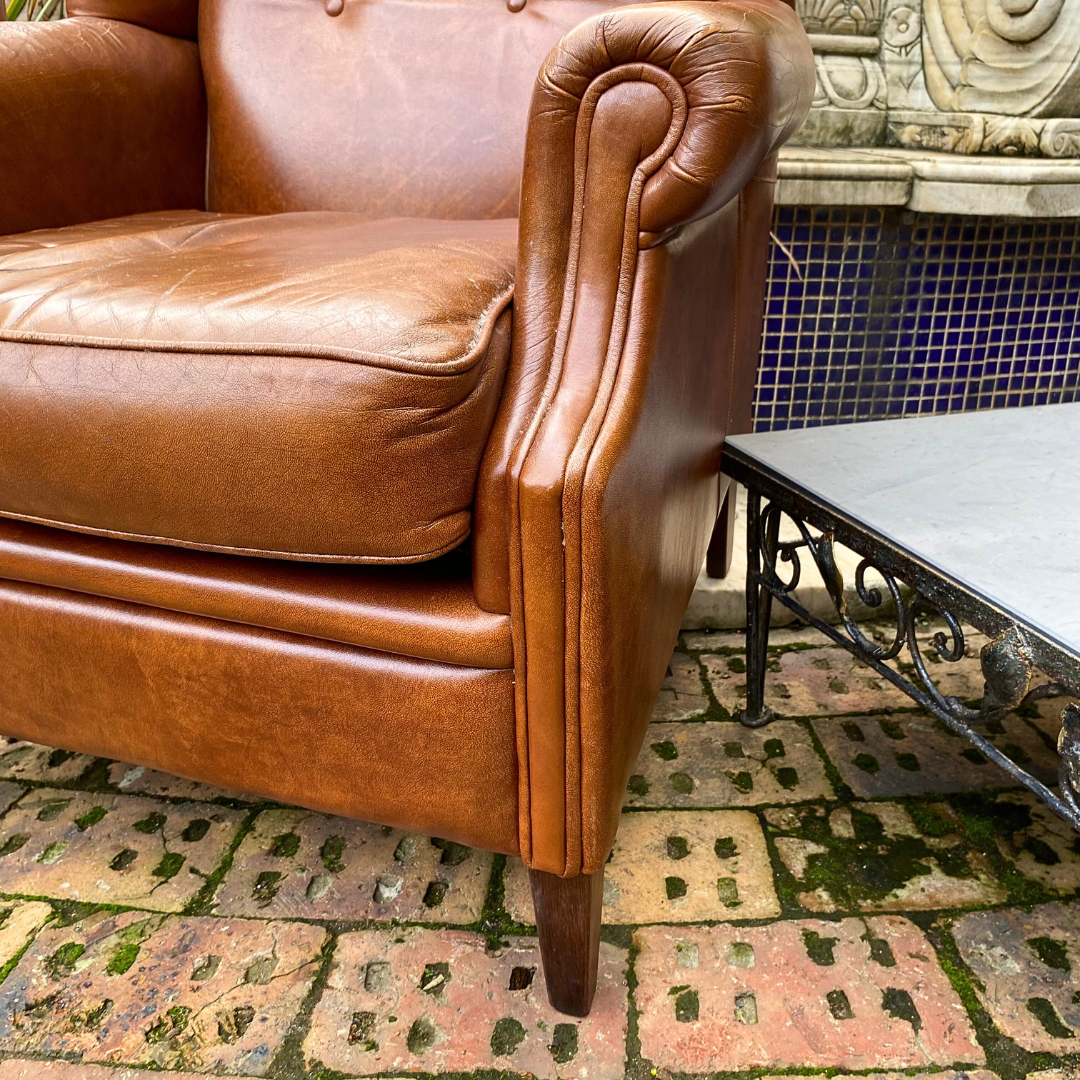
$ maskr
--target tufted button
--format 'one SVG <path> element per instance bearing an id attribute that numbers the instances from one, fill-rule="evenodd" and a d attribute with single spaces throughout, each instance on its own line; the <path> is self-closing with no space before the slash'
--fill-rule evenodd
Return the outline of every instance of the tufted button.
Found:
<path id="1" fill-rule="evenodd" d="M 344 0 L 326 0 L 325 6 L 325 10 L 328 15 L 332 17 L 337 17 L 344 11 Z"/>
<path id="2" fill-rule="evenodd" d="M 507 0 L 506 4 L 507 8 L 510 12 L 515 13 L 522 11 L 525 8 L 527 0 Z"/>

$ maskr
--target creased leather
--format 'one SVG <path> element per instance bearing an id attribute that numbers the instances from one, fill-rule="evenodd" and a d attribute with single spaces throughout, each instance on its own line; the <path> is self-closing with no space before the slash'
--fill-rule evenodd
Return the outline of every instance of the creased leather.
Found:
<path id="1" fill-rule="evenodd" d="M 438 664 L 31 585 L 0 581 L 0 730 L 14 736 L 161 769 L 180 776 L 321 811 L 369 820 L 507 853 L 516 853 L 517 835 L 511 672 Z"/>
<path id="2" fill-rule="evenodd" d="M 5 196 L 0 204 L 0 235 L 158 209 L 203 207 L 206 153 L 206 103 L 197 45 L 125 23 L 93 18 L 71 18 L 43 23 L 0 23 L 0 175 Z"/>
<path id="3" fill-rule="evenodd" d="M 321 0 L 201 0 L 200 35 L 210 107 L 209 209 L 257 213 L 316 209 L 350 211 L 373 217 L 499 218 L 516 216 L 529 100 L 537 70 L 560 37 L 585 18 L 611 6 L 610 0 L 529 0 L 523 11 L 509 12 L 503 0 L 346 0 L 340 16 L 328 18 Z"/>
<path id="4" fill-rule="evenodd" d="M 28 582 L 158 608 L 353 645 L 394 654 L 480 668 L 510 668 L 512 663 L 509 617 L 482 611 L 473 598 L 468 552 L 455 551 L 439 559 L 405 567 L 328 566 L 221 555 L 89 536 L 0 518 L 0 579 Z"/>
<path id="5" fill-rule="evenodd" d="M 359 221 L 352 215 L 318 213 L 229 218 L 189 212 L 7 238 L 0 246 L 0 515 L 130 539 L 241 553 L 327 561 L 407 562 L 436 557 L 468 536 L 476 472 L 499 396 L 509 346 L 515 234 L 513 222 Z"/>
<path id="6" fill-rule="evenodd" d="M 135 24 L 160 33 L 194 40 L 197 36 L 199 0 L 66 0 L 66 12 L 68 16 L 93 16 Z"/>
<path id="7" fill-rule="evenodd" d="M 474 561 L 479 601 L 500 611 L 498 573 L 485 582 L 507 541 L 521 766 L 522 850 L 533 868 L 568 875 L 601 869 L 617 825 L 622 772 L 640 744 L 642 712 L 654 697 L 716 513 L 716 476 L 731 386 L 737 327 L 710 327 L 706 305 L 733 290 L 740 192 L 770 154 L 798 127 L 809 108 L 814 82 L 812 51 L 795 14 L 777 0 L 741 0 L 737 3 L 658 3 L 619 8 L 577 26 L 548 56 L 534 91 L 526 148 L 515 300 L 515 336 L 506 392 L 479 479 Z M 632 465 L 637 483 L 622 512 L 622 532 L 608 527 L 617 510 L 608 487 Z M 703 230 L 715 229 L 713 260 L 698 245 Z M 606 121 L 603 102 L 611 94 L 614 108 Z M 657 98 L 666 100 L 666 132 Z M 676 351 L 666 343 L 690 335 Z M 615 682 L 637 693 L 612 692 Z M 680 292 L 698 301 L 686 307 Z"/>
<path id="8" fill-rule="evenodd" d="M 322 357 L 421 374 L 455 374 L 472 368 L 485 357 L 494 327 L 512 296 L 516 234 L 515 220 L 464 222 L 394 219 L 367 223 L 353 215 L 310 212 L 260 216 L 228 216 L 194 213 L 177 223 L 175 215 L 137 217 L 125 222 L 103 223 L 95 236 L 87 229 L 45 232 L 35 247 L 32 234 L 8 239 L 14 249 L 5 254 L 5 238 L 0 238 L 0 340 L 191 352 Z"/>

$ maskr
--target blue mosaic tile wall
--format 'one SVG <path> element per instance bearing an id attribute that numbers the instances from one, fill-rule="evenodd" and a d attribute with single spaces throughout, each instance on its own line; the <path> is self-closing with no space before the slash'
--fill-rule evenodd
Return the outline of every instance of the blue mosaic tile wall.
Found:
<path id="1" fill-rule="evenodd" d="M 1077 400 L 1080 377 L 1080 220 L 1041 220 L 922 214 L 892 208 L 834 207 L 777 207 L 770 258 L 764 332 L 755 405 L 755 430 L 769 430 L 913 415 Z"/>

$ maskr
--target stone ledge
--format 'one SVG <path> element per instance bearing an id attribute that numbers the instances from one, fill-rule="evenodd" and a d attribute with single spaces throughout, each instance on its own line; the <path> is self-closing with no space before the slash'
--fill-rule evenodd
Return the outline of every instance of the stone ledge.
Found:
<path id="1" fill-rule="evenodd" d="M 963 156 L 946 153 L 885 148 L 831 150 L 790 145 L 780 150 L 776 201 L 780 205 L 866 205 L 899 206 L 918 211 L 1024 217 L 1080 217 L 1080 159 L 1054 159 Z"/>
<path id="2" fill-rule="evenodd" d="M 817 53 L 848 55 L 863 55 L 877 57 L 881 47 L 879 38 L 874 36 L 834 33 L 809 33 L 808 36 L 812 49 Z"/>

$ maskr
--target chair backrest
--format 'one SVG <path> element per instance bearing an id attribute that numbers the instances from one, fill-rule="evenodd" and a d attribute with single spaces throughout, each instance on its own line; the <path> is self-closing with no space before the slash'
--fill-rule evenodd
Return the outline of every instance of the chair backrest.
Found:
<path id="1" fill-rule="evenodd" d="M 528 0 L 522 10 L 510 11 L 505 0 L 200 0 L 199 37 L 210 112 L 208 208 L 216 211 L 263 213 L 314 209 L 352 211 L 375 217 L 490 218 L 516 216 L 527 117 L 533 86 L 542 60 L 568 29 L 591 15 L 618 5 L 612 0 Z"/>

